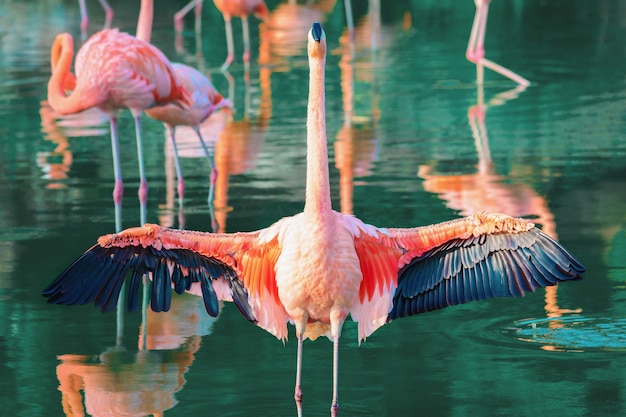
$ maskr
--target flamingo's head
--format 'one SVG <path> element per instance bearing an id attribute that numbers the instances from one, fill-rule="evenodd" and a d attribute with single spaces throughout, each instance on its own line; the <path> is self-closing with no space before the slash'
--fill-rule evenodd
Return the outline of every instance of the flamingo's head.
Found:
<path id="1" fill-rule="evenodd" d="M 324 58 L 326 54 L 327 45 L 326 44 L 326 35 L 319 22 L 314 22 L 310 31 L 308 35 L 309 40 L 308 43 L 308 53 L 310 58 Z"/>

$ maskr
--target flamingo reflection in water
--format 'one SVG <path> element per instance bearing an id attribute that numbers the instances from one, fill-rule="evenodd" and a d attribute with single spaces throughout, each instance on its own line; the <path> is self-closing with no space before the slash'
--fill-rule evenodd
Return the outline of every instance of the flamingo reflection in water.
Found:
<path id="1" fill-rule="evenodd" d="M 370 20 L 372 25 L 370 33 L 371 37 L 370 48 L 371 46 L 372 51 L 377 51 L 379 47 L 380 36 L 381 8 L 381 0 L 368 0 L 368 4 Z M 355 28 L 352 7 L 352 0 L 344 0 L 344 4 L 346 16 L 347 30 L 347 34 L 350 46 L 352 50 L 351 52 L 354 53 L 354 46 L 356 41 L 355 34 Z"/>
<path id="2" fill-rule="evenodd" d="M 202 302 L 198 297 L 186 296 L 173 299 L 170 311 L 164 314 L 147 311 L 147 326 L 142 325 L 140 329 L 147 329 L 147 333 L 140 333 L 139 341 L 140 349 L 136 352 L 130 352 L 120 346 L 105 351 L 98 356 L 98 360 L 94 361 L 92 355 L 68 354 L 60 355 L 56 371 L 62 398 L 63 411 L 67 417 L 85 416 L 85 412 L 93 416 L 144 416 L 149 415 L 162 416 L 165 411 L 176 406 L 178 402 L 175 396 L 184 386 L 186 381 L 184 376 L 194 362 L 196 353 L 201 345 L 201 337 L 210 334 L 216 318 L 207 316 L 202 310 Z"/>
<path id="3" fill-rule="evenodd" d="M 326 336 L 333 341 L 333 391 L 331 415 L 338 413 L 338 390 L 339 340 L 343 324 L 349 314 L 358 324 L 358 338 L 362 341 L 383 325 L 399 318 L 468 302 L 502 296 L 521 296 L 538 288 L 581 277 L 584 267 L 559 244 L 526 220 L 499 214 L 482 213 L 449 222 L 414 228 L 381 228 L 366 224 L 354 217 L 331 209 L 325 112 L 325 85 L 326 37 L 319 23 L 314 23 L 307 38 L 310 73 L 307 124 L 307 167 L 304 212 L 284 218 L 264 229 L 250 232 L 216 234 L 164 228 L 156 225 L 148 225 L 101 237 L 96 244 L 57 277 L 42 293 L 51 303 L 74 304 L 93 302 L 105 311 L 114 309 L 127 273 L 133 269 L 125 302 L 130 311 L 138 306 L 141 275 L 152 272 L 151 308 L 159 312 L 170 308 L 172 286 L 177 293 L 188 291 L 202 296 L 208 313 L 216 317 L 219 312 L 219 300 L 233 301 L 244 317 L 283 340 L 288 336 L 287 323 L 293 323 L 296 329 L 297 345 L 295 397 L 298 414 L 302 414 L 302 351 L 304 339 Z M 93 274 L 87 280 L 85 270 Z"/>
<path id="4" fill-rule="evenodd" d="M 515 82 L 521 86 L 529 86 L 530 82 L 523 77 L 508 69 L 485 58 L 484 42 L 485 38 L 488 13 L 489 7 L 491 0 L 474 0 L 476 9 L 469 40 L 466 52 L 466 56 L 469 61 L 476 64 L 477 74 L 477 83 L 482 86 L 484 79 L 484 71 L 483 66 Z"/>
<path id="5" fill-rule="evenodd" d="M 263 147 L 265 136 L 272 110 L 271 87 L 271 71 L 267 68 L 260 68 L 259 75 L 261 94 L 258 114 L 252 119 L 251 114 L 251 89 L 249 77 L 245 77 L 244 118 L 235 121 L 231 115 L 224 128 L 220 135 L 215 147 L 215 162 L 219 174 L 216 182 L 214 203 L 215 211 L 215 224 L 213 230 L 222 233 L 226 232 L 226 222 L 228 214 L 232 209 L 228 203 L 228 192 L 231 175 L 240 175 L 255 168 L 256 163 Z"/>
<path id="6" fill-rule="evenodd" d="M 66 188 L 64 182 L 68 177 L 74 157 L 71 149 L 70 138 L 77 138 L 99 136 L 105 135 L 108 131 L 103 127 L 108 121 L 107 115 L 96 108 L 90 109 L 80 113 L 64 116 L 58 115 L 45 100 L 40 103 L 41 131 L 44 135 L 44 139 L 55 144 L 54 150 L 37 152 L 37 164 L 44 173 L 44 178 L 49 181 L 47 188 Z"/>
<path id="7" fill-rule="evenodd" d="M 488 108 L 495 105 L 501 105 L 515 98 L 527 88 L 520 86 L 497 95 L 487 103 L 484 102 L 484 90 L 482 84 L 477 85 L 477 104 L 470 107 L 468 111 L 468 119 L 478 156 L 477 172 L 471 174 L 453 175 L 433 175 L 431 166 L 423 165 L 419 167 L 418 176 L 424 180 L 423 186 L 426 191 L 436 194 L 445 202 L 447 207 L 458 212 L 462 216 L 468 216 L 483 210 L 507 213 L 519 217 L 533 217 L 533 222 L 542 226 L 542 232 L 554 239 L 558 239 L 555 220 L 546 200 L 531 187 L 521 182 L 507 182 L 507 177 L 497 174 L 491 155 L 485 118 Z M 581 313 L 582 309 L 571 309 L 561 308 L 557 302 L 557 285 L 545 287 L 545 310 L 548 318 L 557 318 L 568 313 Z M 558 320 L 551 320 L 549 326 L 554 327 L 562 326 Z"/>
<path id="8" fill-rule="evenodd" d="M 303 59 L 302 51 L 306 48 L 307 40 L 306 35 L 312 21 L 324 22 L 328 13 L 332 11 L 336 0 L 317 2 L 309 2 L 299 3 L 293 0 L 278 4 L 270 13 L 268 17 L 259 26 L 260 47 L 259 52 L 259 64 L 272 67 L 275 72 L 289 71 L 293 59 Z"/>
<path id="9" fill-rule="evenodd" d="M 355 183 L 354 178 L 371 175 L 372 164 L 378 159 L 378 149 L 377 138 L 378 128 L 377 124 L 380 116 L 379 101 L 379 92 L 377 74 L 380 61 L 377 53 L 373 53 L 371 46 L 371 40 L 375 37 L 380 39 L 379 33 L 372 36 L 371 31 L 379 31 L 380 23 L 375 21 L 381 16 L 371 9 L 369 15 L 358 23 L 354 31 L 354 44 L 350 43 L 350 34 L 347 29 L 340 38 L 340 48 L 341 58 L 339 64 L 341 72 L 341 85 L 344 116 L 344 123 L 338 132 L 334 143 L 335 157 L 335 165 L 340 174 L 340 212 L 346 214 L 353 214 L 353 192 Z M 366 116 L 355 115 L 355 94 L 360 93 L 354 90 L 358 80 L 359 85 L 365 84 L 368 91 L 372 93 L 372 97 L 362 97 L 358 102 L 371 104 Z"/>
<path id="10" fill-rule="evenodd" d="M 211 213 L 211 227 L 214 232 L 224 232 L 226 228 L 226 221 L 228 214 L 232 209 L 228 204 L 228 190 L 231 176 L 242 174 L 253 169 L 263 146 L 265 133 L 271 114 L 272 105 L 271 98 L 271 71 L 267 68 L 260 68 L 259 73 L 261 94 L 258 115 L 252 119 L 250 114 L 251 92 L 251 81 L 248 74 L 244 75 L 245 86 L 244 105 L 244 116 L 236 121 L 234 111 L 222 111 L 214 113 L 199 126 L 202 135 L 214 150 L 215 168 L 217 172 L 213 197 L 210 205 Z M 167 184 L 166 203 L 162 206 L 160 214 L 161 223 L 171 228 L 175 223 L 172 217 L 174 192 L 173 187 L 173 150 L 170 141 L 165 146 L 166 158 L 166 172 Z M 198 145 L 196 134 L 191 128 L 181 127 L 175 132 L 180 158 L 197 158 L 204 157 L 204 152 Z M 181 229 L 185 228 L 185 214 L 179 205 L 178 216 L 178 225 Z M 234 96 L 234 78 L 227 77 L 233 84 L 230 89 Z"/>

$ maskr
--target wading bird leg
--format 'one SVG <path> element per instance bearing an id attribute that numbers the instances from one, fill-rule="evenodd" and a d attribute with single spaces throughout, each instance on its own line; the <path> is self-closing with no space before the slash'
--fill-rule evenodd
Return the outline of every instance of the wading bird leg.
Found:
<path id="1" fill-rule="evenodd" d="M 116 232 L 120 232 L 122 230 L 121 219 L 121 206 L 123 194 L 123 182 L 121 172 L 119 145 L 117 123 L 117 117 L 110 117 L 110 130 L 112 149 L 113 164 L 114 170 L 115 183 L 113 191 L 113 197 L 115 208 L 115 224 Z"/>
<path id="2" fill-rule="evenodd" d="M 142 148 L 141 129 L 141 122 L 140 124 L 141 113 L 134 115 L 136 135 L 137 151 L 139 168 L 140 184 L 138 191 L 138 195 L 140 203 L 140 217 L 141 225 L 145 224 L 147 220 L 146 211 L 147 206 L 148 186 L 146 178 Z"/>
<path id="3" fill-rule="evenodd" d="M 224 16 L 225 25 L 225 29 L 227 41 L 227 45 L 228 55 L 224 63 L 221 68 L 222 71 L 226 71 L 233 61 L 234 59 L 234 51 L 233 38 L 231 20 L 230 16 Z"/>
<path id="4" fill-rule="evenodd" d="M 303 334 L 299 332 L 298 336 L 297 357 L 296 381 L 295 386 L 295 391 L 294 398 L 296 402 L 297 410 L 298 417 L 302 416 L 301 404 L 302 404 L 301 376 L 302 360 L 303 338 Z"/>

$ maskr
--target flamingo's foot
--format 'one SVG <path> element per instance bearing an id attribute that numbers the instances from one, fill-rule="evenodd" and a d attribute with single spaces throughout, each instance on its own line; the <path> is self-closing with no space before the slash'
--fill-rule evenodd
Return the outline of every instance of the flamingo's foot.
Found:
<path id="1" fill-rule="evenodd" d="M 124 189 L 123 184 L 121 180 L 117 180 L 114 187 L 113 192 L 113 196 L 114 202 L 116 205 L 121 204 Z"/>
<path id="2" fill-rule="evenodd" d="M 148 188 L 147 180 L 143 179 L 140 181 L 140 185 L 138 190 L 138 194 L 139 200 L 141 204 L 147 204 Z"/>

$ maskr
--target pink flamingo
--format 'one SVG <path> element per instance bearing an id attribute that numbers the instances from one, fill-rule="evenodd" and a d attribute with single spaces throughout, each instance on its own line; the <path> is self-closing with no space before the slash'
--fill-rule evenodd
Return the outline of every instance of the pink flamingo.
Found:
<path id="1" fill-rule="evenodd" d="M 205 142 L 200 131 L 200 124 L 215 111 L 224 107 L 232 109 L 232 104 L 217 91 L 209 79 L 193 67 L 180 63 L 173 63 L 172 68 L 177 81 L 189 94 L 190 103 L 187 107 L 181 102 L 173 101 L 167 104 L 146 109 L 145 113 L 149 116 L 164 123 L 171 139 L 174 151 L 174 158 L 178 181 L 178 191 L 180 204 L 182 205 L 185 185 L 176 145 L 175 130 L 177 126 L 190 126 L 197 134 L 211 168 L 211 175 L 209 199 L 209 205 L 211 205 L 213 195 L 212 194 L 217 173 L 215 169 L 214 159 Z M 137 38 L 146 42 L 151 42 L 153 15 L 153 0 L 142 0 L 137 29 Z"/>
<path id="2" fill-rule="evenodd" d="M 73 57 L 73 38 L 67 33 L 59 34 L 53 43 L 51 53 L 51 61 L 54 67 L 48 86 L 48 102 L 55 111 L 62 115 L 72 114 L 96 107 L 108 114 L 111 126 L 111 137 L 115 178 L 115 185 L 113 195 L 116 208 L 116 225 L 120 223 L 120 211 L 123 188 L 120 163 L 117 124 L 117 117 L 121 109 L 128 108 L 134 116 L 140 177 L 139 197 L 144 220 L 148 188 L 144 169 L 141 139 L 140 118 L 143 111 L 151 107 L 175 101 L 187 107 L 190 99 L 187 92 L 177 83 L 173 68 L 163 53 L 155 47 L 128 34 L 106 29 L 95 34 L 84 44 L 77 54 L 75 64 L 76 76 L 69 72 Z M 68 97 L 65 93 L 67 89 L 73 90 Z"/>
<path id="3" fill-rule="evenodd" d="M 301 415 L 301 377 L 303 340 L 326 336 L 333 340 L 333 394 L 331 414 L 336 416 L 338 409 L 338 351 L 341 329 L 349 314 L 358 324 L 358 338 L 363 340 L 381 326 L 398 318 L 467 302 L 501 296 L 521 296 L 527 291 L 580 277 L 585 268 L 561 246 L 528 221 L 499 214 L 478 213 L 472 216 L 429 226 L 412 228 L 381 228 L 366 224 L 352 216 L 334 211 L 331 207 L 325 115 L 324 74 L 327 48 L 325 34 L 317 21 L 308 34 L 308 51 L 310 74 L 307 123 L 307 167 L 304 211 L 258 231 L 220 234 L 169 229 L 149 224 L 98 238 L 98 242 L 56 278 L 43 292 L 48 302 L 60 304 L 84 304 L 92 301 L 106 311 L 114 307 L 127 272 L 133 270 L 127 295 L 127 309 L 138 307 L 138 291 L 143 273 L 152 272 L 151 306 L 153 310 L 168 310 L 171 299 L 171 287 L 180 294 L 186 290 L 203 296 L 207 312 L 215 317 L 219 312 L 219 299 L 233 301 L 244 316 L 280 339 L 287 339 L 287 323 L 296 325 L 297 355 L 295 394 L 297 409 Z"/>
<path id="4" fill-rule="evenodd" d="M 243 60 L 246 67 L 249 65 L 250 55 L 250 46 L 248 16 L 253 14 L 260 19 L 265 20 L 269 14 L 269 11 L 263 0 L 214 0 L 215 7 L 222 13 L 224 19 L 228 51 L 228 55 L 221 68 L 223 72 L 229 67 L 234 60 L 234 49 L 231 19 L 233 17 L 240 17 L 242 21 L 242 26 L 244 46 Z M 196 31 L 199 31 L 199 19 L 203 0 L 193 0 L 175 14 L 174 20 L 177 31 L 182 31 L 182 20 L 185 14 L 189 12 L 194 7 L 196 7 Z"/>
<path id="5" fill-rule="evenodd" d="M 79 5 L 81 16 L 81 21 L 80 25 L 82 38 L 86 40 L 89 21 L 88 13 L 87 11 L 86 0 L 79 0 Z M 100 3 L 105 12 L 105 23 L 104 28 L 110 28 L 111 23 L 114 16 L 114 11 L 106 0 L 99 0 Z"/>
<path id="6" fill-rule="evenodd" d="M 479 84 L 483 84 L 483 66 L 523 86 L 527 86 L 531 83 L 526 79 L 508 69 L 485 58 L 484 43 L 489 6 L 490 0 L 474 0 L 476 8 L 475 15 L 466 52 L 467 59 L 477 65 L 477 79 Z"/>
<path id="7" fill-rule="evenodd" d="M 179 63 L 173 63 L 172 67 L 180 84 L 190 92 L 192 104 L 190 108 L 184 108 L 174 103 L 145 110 L 147 115 L 164 123 L 171 139 L 174 151 L 174 158 L 178 182 L 178 192 L 181 203 L 183 198 L 185 185 L 176 145 L 175 130 L 177 126 L 188 126 L 192 127 L 199 139 L 211 168 L 211 191 L 213 188 L 217 174 L 212 152 L 208 148 L 200 130 L 200 124 L 215 111 L 225 107 L 231 109 L 232 105 L 229 100 L 224 98 L 214 87 L 210 80 L 199 71 L 189 66 Z M 211 204 L 213 195 L 209 192 L 209 204 Z"/>

